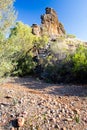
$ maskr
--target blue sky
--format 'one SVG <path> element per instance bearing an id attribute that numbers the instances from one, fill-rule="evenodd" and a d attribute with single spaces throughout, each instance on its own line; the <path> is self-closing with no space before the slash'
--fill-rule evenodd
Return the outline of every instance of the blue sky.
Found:
<path id="1" fill-rule="evenodd" d="M 76 36 L 82 40 L 87 41 L 87 0 L 16 0 L 15 5 L 15 7 L 18 12 L 18 16 L 17 21 L 22 21 L 22 22 L 31 26 L 34 23 L 40 24 L 40 15 L 45 13 L 45 9 L 46 7 L 50 7 L 55 8 L 53 9 L 57 12 L 59 21 L 63 24 L 67 33 L 76 35 Z"/>

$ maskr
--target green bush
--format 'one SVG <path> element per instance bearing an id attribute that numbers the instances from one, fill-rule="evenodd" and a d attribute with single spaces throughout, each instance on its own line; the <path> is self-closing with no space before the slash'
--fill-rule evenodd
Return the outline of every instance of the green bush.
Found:
<path id="1" fill-rule="evenodd" d="M 86 80 L 87 74 L 87 48 L 83 47 L 85 46 L 80 46 L 73 55 L 71 54 L 64 59 L 60 61 L 57 61 L 59 60 L 49 62 L 48 65 L 46 62 L 47 66 L 44 69 L 43 73 L 42 74 L 43 79 L 50 82 L 59 83 L 63 82 L 66 83 L 87 83 L 87 78 Z"/>
<path id="2" fill-rule="evenodd" d="M 77 50 L 75 54 L 73 55 L 71 59 L 73 63 L 73 67 L 72 72 L 73 75 L 76 80 L 76 81 L 81 82 L 87 82 L 86 78 L 87 76 L 87 48 L 86 48 L 82 46 L 80 46 Z"/>
<path id="3" fill-rule="evenodd" d="M 33 70 L 34 69 L 36 64 L 33 62 L 33 59 L 31 55 L 30 54 L 28 55 L 29 54 L 25 55 L 27 54 L 22 54 L 21 57 L 15 62 L 17 63 L 14 70 L 13 75 L 19 76 L 23 76 L 27 75 L 32 74 Z"/>

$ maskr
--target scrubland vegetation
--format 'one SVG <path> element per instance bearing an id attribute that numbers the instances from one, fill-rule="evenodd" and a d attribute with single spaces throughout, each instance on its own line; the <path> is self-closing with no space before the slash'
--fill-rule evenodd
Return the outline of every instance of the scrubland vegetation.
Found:
<path id="1" fill-rule="evenodd" d="M 68 38 L 63 38 L 60 42 L 60 38 L 59 38 L 55 41 L 50 41 L 48 37 L 46 36 L 38 37 L 32 34 L 31 29 L 28 25 L 25 25 L 21 22 L 17 22 L 14 28 L 11 29 L 11 33 L 8 38 L 5 38 L 3 34 L 0 33 L 0 77 L 7 76 L 19 76 L 32 75 L 36 75 L 40 77 L 38 78 L 42 78 L 45 80 L 49 82 L 56 82 L 54 83 L 63 82 L 86 82 L 87 70 L 87 48 L 83 45 L 79 43 L 78 42 L 78 47 L 74 47 L 74 48 L 74 52 L 72 48 L 72 51 L 69 51 L 69 46 L 66 40 Z M 43 54 L 41 56 L 41 49 L 42 51 L 44 50 Z M 73 45 L 73 46 L 76 45 L 72 42 L 72 38 L 71 41 Z M 50 45 L 47 48 L 48 43 L 48 41 Z M 77 42 L 77 41 L 78 40 L 74 41 Z"/>
<path id="2" fill-rule="evenodd" d="M 8 8 L 4 5 L 3 1 L 1 5 L 2 9 L 2 13 L 0 17 L 1 20 L 0 25 L 0 74 L 0 78 L 6 76 L 21 76 L 30 75 L 37 76 L 47 81 L 48 82 L 52 82 L 59 83 L 63 82 L 67 83 L 74 82 L 86 83 L 87 81 L 86 79 L 87 75 L 87 49 L 81 41 L 76 39 L 77 38 L 73 35 L 67 34 L 64 36 L 60 36 L 54 40 L 45 35 L 38 37 L 32 34 L 32 30 L 29 26 L 24 24 L 21 22 L 16 22 L 13 27 L 14 20 L 15 22 L 16 15 L 15 11 L 13 7 L 13 1 L 11 1 L 11 6 L 9 14 L 6 13 L 7 19 L 4 18 L 3 11 L 6 11 Z M 7 24 L 10 16 L 11 20 L 9 24 Z M 9 33 L 7 33 L 9 28 L 10 29 Z M 8 5 L 9 0 L 6 4 Z"/>

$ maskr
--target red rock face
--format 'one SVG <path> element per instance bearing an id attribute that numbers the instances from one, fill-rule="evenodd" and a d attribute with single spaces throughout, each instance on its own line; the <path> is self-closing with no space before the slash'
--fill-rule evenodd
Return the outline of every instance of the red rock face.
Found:
<path id="1" fill-rule="evenodd" d="M 32 29 L 32 33 L 39 36 L 42 35 L 46 34 L 45 35 L 53 36 L 64 35 L 65 33 L 65 31 L 63 25 L 59 22 L 56 12 L 53 10 L 55 9 L 49 8 L 44 9 L 46 10 L 45 14 L 43 15 L 41 15 L 41 25 L 39 26 L 35 24 L 33 24 Z"/>

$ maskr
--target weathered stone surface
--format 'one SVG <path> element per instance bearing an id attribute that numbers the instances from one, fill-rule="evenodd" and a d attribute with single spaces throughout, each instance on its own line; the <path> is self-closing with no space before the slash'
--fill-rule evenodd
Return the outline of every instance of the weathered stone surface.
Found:
<path id="1" fill-rule="evenodd" d="M 37 24 L 33 24 L 32 27 L 32 33 L 38 36 L 42 35 L 46 34 L 44 35 L 50 35 L 48 36 L 52 37 L 60 35 L 64 35 L 65 34 L 65 30 L 62 24 L 62 23 L 59 22 L 58 17 L 55 11 L 53 10 L 55 9 L 49 8 L 44 9 L 46 10 L 45 14 L 41 15 L 41 24 L 39 27 Z"/>
<path id="2" fill-rule="evenodd" d="M 32 33 L 35 35 L 40 36 L 41 29 L 40 28 L 37 24 L 33 24 L 32 27 Z"/>

